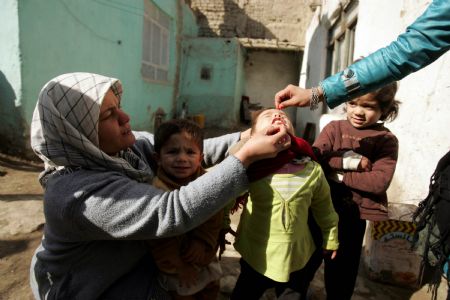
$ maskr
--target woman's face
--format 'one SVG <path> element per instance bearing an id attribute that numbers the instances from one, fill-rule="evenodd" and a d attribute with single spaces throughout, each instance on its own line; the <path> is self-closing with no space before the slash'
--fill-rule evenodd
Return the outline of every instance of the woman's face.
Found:
<path id="1" fill-rule="evenodd" d="M 128 115 L 120 108 L 120 103 L 118 99 L 110 89 L 104 97 L 100 110 L 99 123 L 98 127 L 99 147 L 101 150 L 109 155 L 115 155 L 120 151 L 132 146 L 135 142 L 135 138 L 133 134 L 129 123 L 130 119 Z"/>
<path id="2" fill-rule="evenodd" d="M 286 127 L 288 133 L 294 135 L 294 130 L 293 126 L 291 122 L 287 116 L 283 111 L 276 109 L 267 109 L 258 115 L 254 128 L 255 132 L 266 130 L 268 126 L 273 125 L 281 125 Z"/>

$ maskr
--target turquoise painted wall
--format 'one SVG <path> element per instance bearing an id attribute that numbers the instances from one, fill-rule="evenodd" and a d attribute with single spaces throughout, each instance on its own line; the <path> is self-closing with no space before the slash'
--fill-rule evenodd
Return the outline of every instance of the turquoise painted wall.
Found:
<path id="1" fill-rule="evenodd" d="M 8 103 L 0 98 L 0 107 L 4 123 L 0 128 L 4 131 L 17 133 L 23 142 L 29 145 L 29 129 L 33 112 L 39 92 L 44 84 L 54 77 L 67 72 L 93 72 L 119 78 L 124 84 L 123 108 L 132 116 L 132 129 L 153 131 L 155 110 L 162 109 L 166 112 L 166 119 L 171 118 L 184 100 L 188 102 L 191 114 L 203 113 L 206 117 L 207 125 L 224 128 L 235 127 L 238 121 L 240 99 L 243 87 L 243 58 L 238 40 L 233 39 L 197 38 L 198 27 L 193 12 L 183 2 L 175 0 L 156 0 L 152 2 L 171 18 L 169 48 L 169 81 L 165 83 L 157 83 L 144 80 L 141 75 L 142 39 L 144 0 L 80 0 L 76 1 L 62 0 L 30 1 L 5 0 L 0 16 L 3 21 L 0 31 L 0 48 L 1 87 L 9 86 Z M 200 71 L 204 67 L 211 68 L 211 76 L 208 81 L 200 79 Z M 11 113 L 5 116 L 5 110 Z"/>
<path id="2" fill-rule="evenodd" d="M 20 53 L 19 42 L 19 24 L 18 5 L 17 0 L 3 0 L 0 12 L 0 18 L 1 22 L 0 31 L 0 112 L 1 119 L 0 128 L 0 150 L 5 153 L 18 154 L 19 151 L 23 151 L 26 146 L 26 142 L 23 136 L 26 125 L 21 98 L 22 89 Z"/>
<path id="3" fill-rule="evenodd" d="M 237 117 L 238 115 L 237 120 L 241 121 L 240 120 L 240 106 L 242 97 L 245 93 L 245 73 L 244 66 L 246 54 L 246 50 L 243 46 L 239 45 L 238 49 L 237 62 L 237 69 L 236 78 L 235 91 L 234 98 L 235 96 L 234 113 Z"/>
<path id="4" fill-rule="evenodd" d="M 242 82 L 237 78 L 244 77 L 237 70 L 242 67 L 241 58 L 240 45 L 237 39 L 207 38 L 184 38 L 182 44 L 183 54 L 181 68 L 181 81 L 180 96 L 177 102 L 179 106 L 185 101 L 188 106 L 189 115 L 204 114 L 206 119 L 206 126 L 210 126 L 226 128 L 233 128 L 237 125 L 241 90 L 237 89 L 237 81 Z M 202 68 L 210 71 L 209 79 L 201 79 L 201 72 Z"/>
<path id="5" fill-rule="evenodd" d="M 120 0 L 112 1 L 100 0 L 96 1 L 86 0 L 69 1 L 65 0 L 48 0 L 44 1 L 19 1 L 20 38 L 22 59 L 22 83 L 23 87 L 22 100 L 26 119 L 30 121 L 39 91 L 48 80 L 62 73 L 82 71 L 99 73 L 120 79 L 124 86 L 123 108 L 132 116 L 132 129 L 153 131 L 154 112 L 160 107 L 169 114 L 172 108 L 176 62 L 177 0 L 159 0 L 153 2 L 171 17 L 171 22 L 169 47 L 170 53 L 169 82 L 163 84 L 145 81 L 141 75 L 142 39 L 144 0 Z"/>
<path id="6" fill-rule="evenodd" d="M 183 26 L 182 38 L 185 38 L 194 37 L 198 36 L 198 32 L 199 28 L 196 22 L 196 18 L 192 10 L 186 5 L 182 5 L 183 21 L 183 23 L 182 28 Z"/>

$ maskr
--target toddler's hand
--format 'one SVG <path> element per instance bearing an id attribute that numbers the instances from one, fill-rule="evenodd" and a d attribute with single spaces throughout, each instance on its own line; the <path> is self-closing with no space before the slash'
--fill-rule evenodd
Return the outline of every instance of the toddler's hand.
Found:
<path id="1" fill-rule="evenodd" d="M 333 259 L 335 258 L 337 254 L 337 250 L 333 250 L 323 249 L 323 254 L 324 258 L 328 258 Z"/>
<path id="2" fill-rule="evenodd" d="M 362 156 L 361 160 L 358 166 L 357 171 L 360 171 L 367 172 L 372 170 L 372 164 L 370 160 L 366 157 Z"/>

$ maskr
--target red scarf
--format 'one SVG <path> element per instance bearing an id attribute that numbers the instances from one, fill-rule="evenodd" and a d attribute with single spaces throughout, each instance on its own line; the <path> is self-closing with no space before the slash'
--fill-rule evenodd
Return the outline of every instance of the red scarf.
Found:
<path id="1" fill-rule="evenodd" d="M 307 156 L 316 161 L 317 160 L 309 143 L 305 140 L 301 138 L 289 134 L 291 139 L 291 146 L 289 149 L 282 151 L 274 158 L 264 159 L 251 164 L 247 169 L 247 175 L 250 182 L 253 182 L 265 177 L 276 172 L 279 169 L 287 163 L 298 157 Z M 235 212 L 241 207 L 245 206 L 248 199 L 249 192 L 237 197 L 234 205 L 230 211 L 232 215 Z"/>
<path id="2" fill-rule="evenodd" d="M 301 138 L 289 134 L 291 139 L 291 147 L 288 149 L 280 152 L 275 158 L 271 158 L 258 161 L 250 165 L 247 170 L 247 175 L 250 182 L 256 181 L 268 175 L 273 173 L 287 163 L 288 163 L 294 159 L 303 156 L 307 156 L 316 161 L 317 160 L 309 143 L 305 140 Z"/>

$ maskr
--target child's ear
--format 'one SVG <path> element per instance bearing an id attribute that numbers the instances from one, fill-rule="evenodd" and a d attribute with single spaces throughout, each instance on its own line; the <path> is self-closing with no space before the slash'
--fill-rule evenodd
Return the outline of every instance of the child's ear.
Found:
<path id="1" fill-rule="evenodd" d="M 201 153 L 200 157 L 199 161 L 200 159 L 200 162 L 202 162 L 204 158 L 204 153 Z"/>

